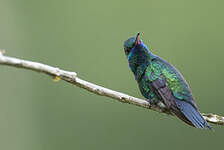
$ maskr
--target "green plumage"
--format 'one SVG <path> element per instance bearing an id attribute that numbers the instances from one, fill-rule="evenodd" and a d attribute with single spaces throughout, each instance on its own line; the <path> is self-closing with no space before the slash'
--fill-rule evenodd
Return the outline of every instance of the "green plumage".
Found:
<path id="1" fill-rule="evenodd" d="M 179 99 L 182 100 L 186 100 L 191 97 L 192 97 L 191 93 L 187 84 L 184 80 L 179 72 L 169 64 L 160 58 L 159 58 L 156 56 L 151 54 L 150 57 L 151 58 L 149 63 L 145 70 L 145 73 L 141 80 L 138 81 L 139 87 L 141 91 L 145 98 L 148 98 L 148 94 L 145 94 L 150 91 L 151 91 L 149 95 L 154 101 L 158 101 L 159 100 L 153 92 L 148 88 L 152 88 L 151 89 L 153 88 L 146 84 L 156 80 L 161 80 L 164 78 L 166 81 L 166 85 L 169 90 L 172 91 L 173 95 Z"/>
<path id="2" fill-rule="evenodd" d="M 150 53 L 148 49 L 144 44 L 139 38 L 139 33 L 136 37 L 132 37 L 124 42 L 124 50 L 128 60 L 130 69 L 133 73 L 138 84 L 140 90 L 143 96 L 152 104 L 152 103 L 156 104 L 157 102 L 162 101 L 171 112 L 186 123 L 192 126 L 199 128 L 210 127 L 200 114 L 192 96 L 191 91 L 187 83 L 184 79 L 180 72 L 167 62 L 159 57 Z"/>

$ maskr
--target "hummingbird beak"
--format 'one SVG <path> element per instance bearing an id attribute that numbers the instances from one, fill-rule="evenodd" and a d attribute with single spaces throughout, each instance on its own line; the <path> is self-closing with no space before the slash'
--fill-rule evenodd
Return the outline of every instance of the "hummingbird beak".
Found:
<path id="1" fill-rule="evenodd" d="M 134 46 L 135 46 L 139 44 L 140 44 L 140 42 L 139 38 L 140 32 L 138 32 L 136 38 L 135 43 L 134 41 Z"/>

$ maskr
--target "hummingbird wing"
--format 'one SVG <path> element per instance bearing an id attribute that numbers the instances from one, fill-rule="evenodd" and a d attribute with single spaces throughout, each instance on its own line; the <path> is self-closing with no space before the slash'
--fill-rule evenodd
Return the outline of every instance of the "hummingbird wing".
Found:
<path id="1" fill-rule="evenodd" d="M 154 92 L 165 104 L 176 116 L 186 123 L 197 128 L 201 128 L 208 127 L 210 130 L 211 128 L 209 125 L 204 119 L 199 112 L 195 103 L 189 87 L 186 82 L 182 76 L 175 68 L 165 61 L 158 57 L 155 57 L 152 61 L 150 68 L 152 70 L 151 73 L 151 85 Z"/>
<path id="2" fill-rule="evenodd" d="M 191 104 L 196 110 L 197 108 L 197 106 L 193 98 L 192 93 L 189 86 L 179 71 L 173 66 L 164 60 L 157 56 L 153 55 L 153 59 L 151 60 L 151 64 L 150 69 L 152 70 L 151 73 L 151 79 L 149 80 L 153 81 L 157 79 L 159 79 L 162 81 L 166 82 L 166 85 L 169 90 L 170 90 L 174 97 L 178 98 L 177 99 L 185 101 Z M 163 78 L 165 79 L 162 79 Z"/>
<path id="3" fill-rule="evenodd" d="M 177 117 L 186 123 L 197 128 L 200 128 L 209 127 L 209 126 L 205 120 L 203 118 L 195 107 L 190 103 L 186 101 L 181 100 L 175 97 L 172 93 L 170 89 L 166 86 L 166 79 L 161 77 L 151 83 L 152 87 L 155 92 L 154 92 L 165 104 Z"/>

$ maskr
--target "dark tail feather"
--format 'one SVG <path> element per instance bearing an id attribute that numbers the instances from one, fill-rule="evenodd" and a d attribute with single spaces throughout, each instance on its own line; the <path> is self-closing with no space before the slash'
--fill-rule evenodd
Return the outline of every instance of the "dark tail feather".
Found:
<path id="1" fill-rule="evenodd" d="M 208 129 L 212 130 L 212 129 L 209 125 L 204 119 L 201 115 L 196 109 L 195 107 L 194 107 L 189 103 L 183 101 L 177 100 L 175 100 L 177 106 L 179 110 L 178 111 L 176 107 L 176 111 L 174 108 L 173 110 L 176 116 L 188 124 L 197 128 L 203 128 L 207 127 Z"/>

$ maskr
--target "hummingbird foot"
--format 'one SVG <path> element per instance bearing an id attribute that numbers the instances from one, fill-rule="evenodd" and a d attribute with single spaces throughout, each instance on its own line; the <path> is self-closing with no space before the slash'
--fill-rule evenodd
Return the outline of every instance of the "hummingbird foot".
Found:
<path id="1" fill-rule="evenodd" d="M 149 109 L 151 109 L 152 103 L 151 98 L 148 98 L 147 102 L 149 103 Z"/>

